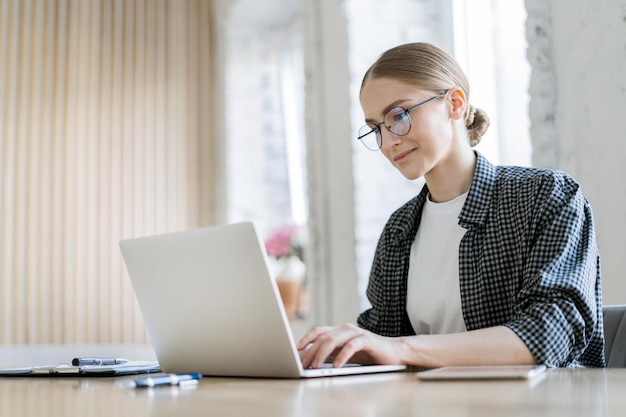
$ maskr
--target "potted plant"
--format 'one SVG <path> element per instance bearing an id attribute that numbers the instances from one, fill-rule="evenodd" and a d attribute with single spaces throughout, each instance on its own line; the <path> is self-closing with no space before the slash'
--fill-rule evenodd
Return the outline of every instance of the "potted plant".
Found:
<path id="1" fill-rule="evenodd" d="M 286 225 L 268 237 L 264 244 L 271 261 L 272 268 L 288 319 L 292 321 L 297 319 L 299 315 L 300 300 L 306 271 L 303 255 L 303 250 L 302 235 L 298 226 L 290 225 Z"/>

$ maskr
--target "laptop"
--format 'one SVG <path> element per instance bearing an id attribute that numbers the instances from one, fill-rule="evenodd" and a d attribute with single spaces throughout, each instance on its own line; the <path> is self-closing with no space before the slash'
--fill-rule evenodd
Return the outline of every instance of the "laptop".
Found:
<path id="1" fill-rule="evenodd" d="M 253 222 L 240 223 L 124 240 L 120 242 L 121 251 L 156 355 L 162 370 L 167 373 L 188 373 L 197 372 L 209 376 L 295 378 L 386 372 L 404 370 L 405 366 L 371 365 L 350 365 L 338 368 L 303 369 L 277 286 L 268 267 L 268 259 L 263 242 Z"/>

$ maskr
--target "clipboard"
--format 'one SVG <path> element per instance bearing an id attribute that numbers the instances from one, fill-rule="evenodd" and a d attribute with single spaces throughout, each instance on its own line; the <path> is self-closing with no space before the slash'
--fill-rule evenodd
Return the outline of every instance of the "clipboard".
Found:
<path id="1" fill-rule="evenodd" d="M 130 361 L 122 364 L 110 365 L 90 365 L 74 366 L 68 363 L 46 366 L 0 368 L 0 377 L 9 376 L 46 376 L 50 377 L 61 376 L 117 376 L 139 374 L 161 372 L 160 366 L 157 361 Z"/>

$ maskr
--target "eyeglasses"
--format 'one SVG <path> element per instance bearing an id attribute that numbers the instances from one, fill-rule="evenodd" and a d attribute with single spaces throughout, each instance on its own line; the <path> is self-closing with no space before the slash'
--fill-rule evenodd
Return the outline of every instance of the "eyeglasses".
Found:
<path id="1" fill-rule="evenodd" d="M 382 146 L 382 138 L 381 125 L 384 124 L 388 131 L 397 136 L 403 136 L 408 134 L 411 128 L 411 119 L 408 113 L 415 109 L 435 99 L 444 97 L 448 90 L 446 90 L 439 95 L 432 97 L 413 106 L 406 108 L 398 106 L 391 109 L 383 116 L 383 121 L 377 124 L 373 123 L 368 123 L 359 129 L 357 138 L 364 146 L 370 150 L 375 151 L 379 150 Z"/>

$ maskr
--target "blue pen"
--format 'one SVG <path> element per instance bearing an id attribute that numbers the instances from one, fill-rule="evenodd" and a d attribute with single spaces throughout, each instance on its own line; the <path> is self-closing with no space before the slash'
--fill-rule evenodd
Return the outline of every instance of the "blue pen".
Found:
<path id="1" fill-rule="evenodd" d="M 202 374 L 198 373 L 191 373 L 189 374 L 171 374 L 144 378 L 131 381 L 131 386 L 138 388 L 146 388 L 164 386 L 184 386 L 196 384 L 202 378 Z"/>

